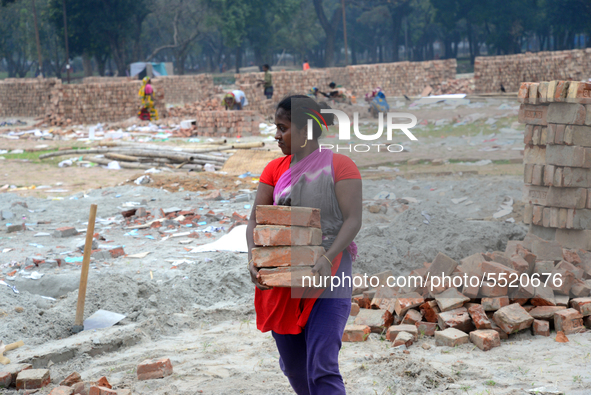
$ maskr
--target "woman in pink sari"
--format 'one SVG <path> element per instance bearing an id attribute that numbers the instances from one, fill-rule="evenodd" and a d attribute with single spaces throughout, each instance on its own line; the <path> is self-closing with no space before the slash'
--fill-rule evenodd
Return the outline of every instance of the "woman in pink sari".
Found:
<path id="1" fill-rule="evenodd" d="M 356 247 L 353 241 L 361 226 L 362 200 L 361 176 L 353 161 L 344 155 L 333 154 L 331 150 L 320 150 L 318 141 L 323 129 L 333 122 L 332 114 L 321 114 L 319 104 L 307 96 L 297 95 L 286 98 L 279 103 L 275 117 L 277 127 L 276 140 L 285 156 L 270 162 L 261 175 L 260 182 L 247 230 L 247 240 L 249 248 L 249 269 L 255 288 L 255 307 L 257 315 L 257 328 L 263 332 L 271 331 L 280 353 L 280 366 L 297 395 L 318 394 L 345 394 L 345 389 L 338 365 L 338 357 L 342 337 L 351 306 L 351 291 L 350 284 L 331 290 L 312 290 L 303 294 L 292 293 L 291 288 L 270 288 L 260 284 L 258 280 L 258 271 L 252 263 L 250 250 L 254 247 L 253 230 L 256 225 L 256 205 L 282 205 L 320 208 L 325 255 L 315 262 L 309 262 L 314 266 L 313 271 L 323 276 L 352 276 L 352 262 L 356 256 Z M 313 140 L 307 137 L 308 120 L 312 120 Z"/>

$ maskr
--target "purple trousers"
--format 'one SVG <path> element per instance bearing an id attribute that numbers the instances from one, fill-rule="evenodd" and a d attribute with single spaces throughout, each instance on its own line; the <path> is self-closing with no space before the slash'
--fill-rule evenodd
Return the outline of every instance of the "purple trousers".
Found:
<path id="1" fill-rule="evenodd" d="M 297 395 L 337 395 L 346 394 L 344 383 L 338 367 L 338 358 L 345 326 L 351 310 L 351 288 L 347 286 L 330 293 L 328 289 L 315 302 L 305 327 L 301 333 L 296 335 L 283 335 L 272 332 L 280 355 L 280 367 Z M 351 257 L 345 250 L 336 275 L 340 276 L 343 272 L 346 276 L 351 276 Z"/>

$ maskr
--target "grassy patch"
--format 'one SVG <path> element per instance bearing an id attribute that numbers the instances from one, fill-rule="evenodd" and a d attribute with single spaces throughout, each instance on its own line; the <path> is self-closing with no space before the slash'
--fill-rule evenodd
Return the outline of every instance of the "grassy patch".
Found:
<path id="1" fill-rule="evenodd" d="M 58 151 L 57 149 L 47 150 L 31 152 L 25 152 L 17 154 L 13 154 L 9 153 L 5 154 L 0 154 L 3 157 L 7 160 L 27 160 L 34 163 L 50 163 L 54 161 L 60 161 L 65 158 L 75 156 L 75 154 L 49 158 L 47 159 L 39 159 L 39 155 L 40 156 L 44 154 Z M 78 147 L 71 147 L 76 150 L 80 150 L 80 154 L 84 156 L 85 149 Z"/>

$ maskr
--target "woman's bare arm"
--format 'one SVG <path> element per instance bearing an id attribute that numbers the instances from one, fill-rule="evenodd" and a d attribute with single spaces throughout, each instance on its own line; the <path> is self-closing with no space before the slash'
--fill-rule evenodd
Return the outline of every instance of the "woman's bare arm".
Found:
<path id="1" fill-rule="evenodd" d="M 341 252 L 346 249 L 356 236 L 360 229 L 362 224 L 362 183 L 361 179 L 348 179 L 339 181 L 335 185 L 335 191 L 339 207 L 342 213 L 344 222 L 330 249 L 325 254 L 331 261 Z M 331 276 L 330 265 L 326 259 L 322 257 L 316 262 L 313 271 L 318 272 L 322 276 Z"/>
<path id="2" fill-rule="evenodd" d="M 255 247 L 253 235 L 253 231 L 256 226 L 256 207 L 259 205 L 273 205 L 273 195 L 274 187 L 264 183 L 259 183 L 255 200 L 247 226 L 246 234 L 248 249 L 248 262 L 252 261 L 252 248 Z M 263 290 L 269 289 L 272 287 L 267 287 L 260 284 L 257 279 L 258 269 L 250 262 L 249 267 L 252 282 L 260 289 Z"/>

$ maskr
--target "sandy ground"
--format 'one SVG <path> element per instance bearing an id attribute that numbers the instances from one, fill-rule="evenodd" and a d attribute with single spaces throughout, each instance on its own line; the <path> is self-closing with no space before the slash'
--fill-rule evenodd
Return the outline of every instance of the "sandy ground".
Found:
<path id="1" fill-rule="evenodd" d="M 86 381 L 105 375 L 116 388 L 132 388 L 135 394 L 288 394 L 292 392 L 278 365 L 278 355 L 271 336 L 256 329 L 253 302 L 254 288 L 245 269 L 246 256 L 240 253 L 190 253 L 186 249 L 210 242 L 225 234 L 231 223 L 220 223 L 213 219 L 199 227 L 169 229 L 174 233 L 198 230 L 199 239 L 167 238 L 163 228 L 130 232 L 120 214 L 130 203 L 145 200 L 146 209 L 158 217 L 160 210 L 175 207 L 194 210 L 198 213 L 249 214 L 248 202 L 235 202 L 237 190 L 257 188 L 249 179 L 207 174 L 160 173 L 153 176 L 154 182 L 140 187 L 132 183 L 142 172 L 78 168 L 57 169 L 57 162 L 41 163 L 35 160 L 6 159 L 1 162 L 0 185 L 48 185 L 51 189 L 30 189 L 0 194 L 0 211 L 10 211 L 15 219 L 0 221 L 0 276 L 21 293 L 0 284 L 0 339 L 8 343 L 22 339 L 26 345 L 7 354 L 15 362 L 26 362 L 51 371 L 52 385 L 38 393 L 44 395 L 71 371 L 78 371 Z M 441 158 L 451 162 L 441 166 L 404 164 L 399 157 L 352 154 L 364 176 L 363 226 L 357 238 L 360 254 L 353 271 L 371 274 L 390 269 L 399 276 L 433 259 L 440 250 L 456 260 L 476 252 L 504 250 L 507 240 L 523 239 L 527 229 L 520 224 L 522 175 L 519 160 L 524 128 L 513 125 L 516 105 L 505 99 L 452 111 L 443 104 L 416 109 L 427 122 L 418 143 L 412 143 L 405 155 L 431 160 Z M 349 394 L 526 394 L 539 387 L 571 394 L 591 394 L 591 338 L 589 334 L 569 335 L 570 343 L 562 344 L 524 332 L 512 335 L 500 347 L 484 353 L 470 344 L 455 348 L 435 347 L 433 338 L 423 338 L 409 348 L 408 355 L 392 348 L 384 338 L 373 333 L 365 343 L 344 343 L 339 362 Z M 104 261 L 92 261 L 86 300 L 85 318 L 100 308 L 127 316 L 115 327 L 72 335 L 80 268 L 73 263 L 57 267 L 45 263 L 33 269 L 44 276 L 39 279 L 26 278 L 32 270 L 18 272 L 13 280 L 7 280 L 15 265 L 33 257 L 45 259 L 81 257 L 77 248 L 85 234 L 61 239 L 40 235 L 65 225 L 85 230 L 90 203 L 98 204 L 99 247 L 123 246 L 127 255 L 150 252 L 143 260 L 125 256 Z M 171 357 L 175 373 L 166 379 L 137 382 L 135 368 L 143 359 Z M 24 149 L 41 144 L 72 146 L 73 141 L 0 140 L 0 149 Z M 478 113 L 484 114 L 477 120 L 456 127 L 430 122 Z M 495 221 L 492 216 L 507 199 L 513 199 L 514 213 Z M 3 229 L 8 222 L 27 223 L 28 231 L 8 234 Z M 203 195 L 220 188 L 225 201 L 204 201 Z M 490 158 L 494 162 L 478 166 L 460 162 Z M 391 200 L 373 200 L 381 192 L 391 193 Z M 373 215 L 367 208 L 384 203 L 381 212 Z M 224 229 L 208 235 L 204 231 L 210 226 Z M 364 118 L 368 130 L 376 121 Z M 451 199 L 467 198 L 456 205 Z M 1 394 L 17 393 L 0 389 Z M 65 188 L 66 192 L 48 192 Z"/>

